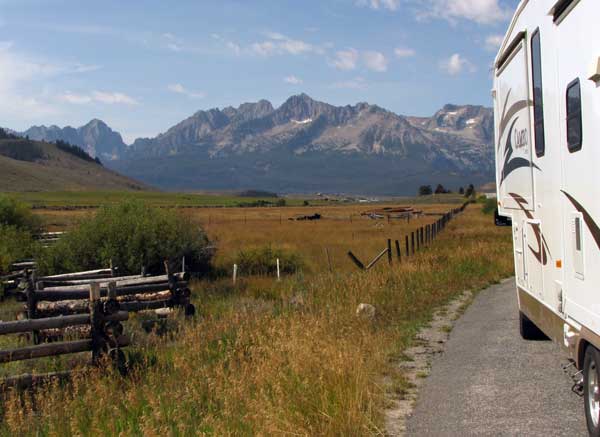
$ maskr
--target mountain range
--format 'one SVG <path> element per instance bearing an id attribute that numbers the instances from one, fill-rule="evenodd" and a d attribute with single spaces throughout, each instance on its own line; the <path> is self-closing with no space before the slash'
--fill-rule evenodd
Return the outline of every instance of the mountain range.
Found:
<path id="1" fill-rule="evenodd" d="M 156 137 L 138 139 L 130 146 L 125 145 L 120 135 L 100 120 L 93 120 L 81 128 L 34 127 L 22 133 L 33 139 L 50 141 L 61 139 L 80 146 L 92 156 L 97 156 L 108 166 L 131 177 L 161 188 L 182 190 L 201 189 L 225 190 L 251 188 L 285 192 L 307 192 L 318 191 L 375 194 L 414 194 L 418 185 L 442 183 L 451 189 L 469 183 L 480 184 L 493 180 L 493 114 L 491 109 L 480 106 L 446 105 L 431 117 L 402 116 L 368 103 L 340 107 L 317 101 L 305 94 L 291 96 L 278 109 L 265 100 L 233 107 L 199 111 Z"/>

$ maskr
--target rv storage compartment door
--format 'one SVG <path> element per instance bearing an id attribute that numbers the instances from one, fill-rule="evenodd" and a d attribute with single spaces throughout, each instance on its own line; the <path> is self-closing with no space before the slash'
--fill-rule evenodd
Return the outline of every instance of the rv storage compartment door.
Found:
<path id="1" fill-rule="evenodd" d="M 497 87 L 496 110 L 500 121 L 496 125 L 498 143 L 496 149 L 497 157 L 496 161 L 499 187 L 498 191 L 501 197 L 502 207 L 508 209 L 522 209 L 532 211 L 534 206 L 531 128 L 530 117 L 530 108 L 531 104 L 529 96 L 527 52 L 523 39 L 516 47 L 508 59 L 497 72 Z M 517 195 L 521 201 L 517 202 L 512 194 Z"/>
<path id="2" fill-rule="evenodd" d="M 524 263 L 523 245 L 524 235 L 522 230 L 518 222 L 514 222 L 513 229 L 514 254 L 515 258 L 515 263 L 517 279 L 517 284 L 523 288 L 528 289 L 526 282 Z"/>
<path id="3" fill-rule="evenodd" d="M 528 220 L 524 222 L 523 233 L 524 239 L 523 246 L 525 265 L 526 289 L 533 295 L 543 300 L 543 274 L 542 267 L 545 260 L 545 254 L 543 247 L 541 223 L 537 220 Z"/>

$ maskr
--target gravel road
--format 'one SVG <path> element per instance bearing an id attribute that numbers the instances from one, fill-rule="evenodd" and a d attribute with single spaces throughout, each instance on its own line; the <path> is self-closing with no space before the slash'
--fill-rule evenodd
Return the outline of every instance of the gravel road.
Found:
<path id="1" fill-rule="evenodd" d="M 472 435 L 517 436 L 586 436 L 583 401 L 570 390 L 572 384 L 560 367 L 567 360 L 558 347 L 549 341 L 535 342 L 522 340 L 519 335 L 517 302 L 514 279 L 482 291 L 454 327 L 444 353 L 434 359 L 430 375 L 421 389 L 416 406 L 407 424 L 407 436 L 467 436 Z"/>

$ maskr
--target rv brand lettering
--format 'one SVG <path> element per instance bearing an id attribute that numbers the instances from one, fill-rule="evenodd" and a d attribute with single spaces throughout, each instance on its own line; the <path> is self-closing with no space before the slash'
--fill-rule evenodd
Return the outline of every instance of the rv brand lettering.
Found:
<path id="1" fill-rule="evenodd" d="M 515 148 L 518 149 L 522 148 L 527 147 L 528 143 L 528 133 L 527 129 L 523 129 L 521 130 L 515 130 L 514 133 L 514 140 Z"/>

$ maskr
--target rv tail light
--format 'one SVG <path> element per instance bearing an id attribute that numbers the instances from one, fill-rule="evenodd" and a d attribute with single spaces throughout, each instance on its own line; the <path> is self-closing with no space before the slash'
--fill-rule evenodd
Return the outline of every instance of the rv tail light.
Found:
<path id="1" fill-rule="evenodd" d="M 557 260 L 556 263 L 556 268 L 560 269 L 561 267 L 562 269 L 562 260 Z"/>
<path id="2" fill-rule="evenodd" d="M 592 66 L 591 70 L 591 74 L 589 78 L 589 80 L 596 82 L 600 81 L 600 56 L 599 58 L 595 60 Z"/>

